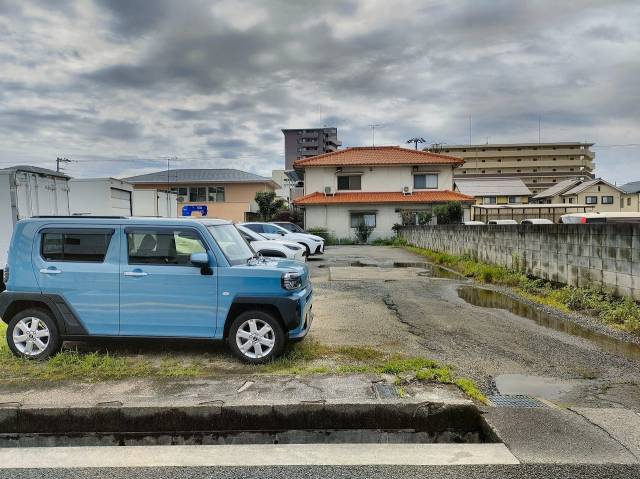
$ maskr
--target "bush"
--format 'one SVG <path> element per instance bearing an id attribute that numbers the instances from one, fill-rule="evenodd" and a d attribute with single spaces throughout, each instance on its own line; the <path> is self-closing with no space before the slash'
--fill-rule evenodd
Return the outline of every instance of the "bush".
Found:
<path id="1" fill-rule="evenodd" d="M 336 245 L 336 239 L 334 235 L 333 235 L 327 230 L 323 228 L 307 228 L 306 231 L 311 234 L 322 237 L 325 241 L 325 245 Z"/>
<path id="2" fill-rule="evenodd" d="M 373 226 L 369 226 L 364 223 L 364 220 L 358 223 L 356 230 L 356 237 L 359 242 L 363 244 L 367 242 L 374 228 Z"/>
<path id="3" fill-rule="evenodd" d="M 433 208 L 433 212 L 437 219 L 437 224 L 453 224 L 462 222 L 463 212 L 461 203 L 456 201 L 451 201 L 445 204 L 437 205 Z"/>

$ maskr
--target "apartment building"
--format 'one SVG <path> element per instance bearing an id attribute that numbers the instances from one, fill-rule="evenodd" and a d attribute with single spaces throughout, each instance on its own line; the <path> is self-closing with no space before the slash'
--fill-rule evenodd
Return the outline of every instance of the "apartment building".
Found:
<path id="1" fill-rule="evenodd" d="M 170 191 L 177 195 L 177 216 L 202 216 L 225 219 L 235 221 L 246 221 L 254 218 L 258 210 L 258 206 L 254 200 L 256 192 L 263 191 L 274 191 L 280 186 L 271 179 L 236 169 L 177 169 L 168 171 L 163 171 L 126 178 L 128 182 L 134 185 L 135 190 L 147 190 L 152 189 Z"/>
<path id="2" fill-rule="evenodd" d="M 393 235 L 393 224 L 402 223 L 404 213 L 432 212 L 432 206 L 450 201 L 461 201 L 467 220 L 470 216 L 470 206 L 476 198 L 453 191 L 453 170 L 464 162 L 460 158 L 392 146 L 375 147 L 355 147 L 296 161 L 295 168 L 305 171 L 305 195 L 292 203 L 305 210 L 305 226 L 309 228 L 317 227 L 326 229 L 340 238 L 354 237 L 355 228 L 361 222 L 373 227 L 372 238 L 389 237 Z"/>
<path id="3" fill-rule="evenodd" d="M 306 129 L 281 129 L 284 135 L 285 145 L 285 170 L 289 170 L 293 169 L 293 163 L 297 160 L 335 151 L 342 144 L 337 135 L 337 128 L 308 128 Z"/>
<path id="4" fill-rule="evenodd" d="M 456 178 L 502 177 L 513 178 L 520 178 L 534 195 L 543 191 L 568 178 L 581 177 L 588 180 L 594 178 L 595 154 L 590 148 L 594 143 L 568 142 L 560 143 L 527 143 L 505 144 L 461 145 L 444 145 L 437 150 L 444 154 L 459 157 L 465 160 L 464 166 L 456 170 L 455 174 Z"/>

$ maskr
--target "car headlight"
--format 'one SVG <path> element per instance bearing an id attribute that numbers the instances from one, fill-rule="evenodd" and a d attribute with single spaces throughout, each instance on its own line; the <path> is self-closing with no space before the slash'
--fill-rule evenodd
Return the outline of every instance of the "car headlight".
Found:
<path id="1" fill-rule="evenodd" d="M 287 272 L 282 275 L 282 287 L 287 290 L 293 290 L 298 288 L 302 286 L 302 277 L 300 273 L 294 272 Z"/>
<path id="2" fill-rule="evenodd" d="M 296 251 L 302 249 L 302 247 L 293 245 L 289 245 L 285 244 L 284 246 L 289 249 L 292 250 Z"/>

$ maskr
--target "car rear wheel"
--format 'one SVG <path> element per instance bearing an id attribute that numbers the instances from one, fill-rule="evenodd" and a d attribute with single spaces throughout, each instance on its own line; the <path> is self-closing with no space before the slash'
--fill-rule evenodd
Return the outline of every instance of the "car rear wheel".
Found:
<path id="1" fill-rule="evenodd" d="M 42 360 L 47 359 L 58 352 L 60 350 L 62 343 L 56 323 L 47 311 L 38 308 L 34 308 L 21 311 L 14 316 L 9 323 L 7 330 L 7 342 L 13 354 L 19 357 L 36 360 Z"/>
<path id="2" fill-rule="evenodd" d="M 280 322 L 270 314 L 259 310 L 243 312 L 235 318 L 231 326 L 227 340 L 232 353 L 245 362 L 255 364 L 262 364 L 270 361 L 281 354 L 286 342 L 286 336 Z"/>

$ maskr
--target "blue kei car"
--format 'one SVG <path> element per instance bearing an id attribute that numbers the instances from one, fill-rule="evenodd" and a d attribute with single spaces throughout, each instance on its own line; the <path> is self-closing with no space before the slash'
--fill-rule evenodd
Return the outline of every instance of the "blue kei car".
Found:
<path id="1" fill-rule="evenodd" d="M 259 259 L 231 222 L 217 220 L 87 217 L 37 217 L 17 222 L 12 239 L 5 274 L 6 291 L 0 293 L 0 316 L 7 324 L 7 342 L 14 355 L 32 359 L 45 359 L 56 353 L 64 340 L 86 340 L 99 337 L 180 338 L 225 340 L 236 357 L 250 363 L 264 363 L 279 355 L 288 341 L 300 340 L 308 333 L 312 319 L 312 288 L 307 267 L 302 263 L 278 258 L 267 260 Z"/>

